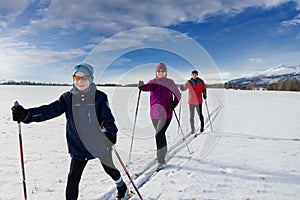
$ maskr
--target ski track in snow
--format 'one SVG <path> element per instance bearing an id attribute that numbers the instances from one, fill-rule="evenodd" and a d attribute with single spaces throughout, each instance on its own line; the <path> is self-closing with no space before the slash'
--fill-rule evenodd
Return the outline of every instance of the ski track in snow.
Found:
<path id="1" fill-rule="evenodd" d="M 194 134 L 193 135 L 185 133 L 183 133 L 182 138 L 178 140 L 175 144 L 169 144 L 168 152 L 166 156 L 166 163 L 167 163 L 166 167 L 161 170 L 157 172 L 155 168 L 156 163 L 156 159 L 150 161 L 143 170 L 137 172 L 130 176 L 139 190 L 154 178 L 159 173 L 171 168 L 176 168 L 181 169 L 175 166 L 180 166 L 180 162 L 176 165 L 169 165 L 168 163 L 175 158 L 179 154 L 186 154 L 188 153 L 187 149 L 187 145 L 189 145 L 195 140 L 200 139 L 202 135 L 207 136 L 207 134 L 213 134 L 206 129 L 210 129 L 210 122 L 208 116 L 205 119 L 205 131 L 196 138 Z M 218 106 L 211 111 L 210 116 L 211 124 L 218 115 L 218 113 L 222 110 L 223 106 L 222 102 L 218 98 Z M 115 188 L 111 188 L 109 191 L 97 198 L 98 200 L 105 199 L 110 199 L 114 198 L 115 194 Z M 147 196 L 147 199 L 159 199 L 163 192 L 163 189 L 155 198 Z M 132 191 L 136 192 L 132 186 L 131 188 Z M 178 126 L 178 132 L 180 130 Z M 199 131 L 199 127 L 197 130 Z M 186 142 L 185 144 L 184 139 Z M 172 117 L 175 118 L 175 116 Z M 190 153 L 193 154 L 193 152 Z M 131 185 L 131 183 L 128 184 Z M 175 120 L 177 119 L 172 119 Z"/>

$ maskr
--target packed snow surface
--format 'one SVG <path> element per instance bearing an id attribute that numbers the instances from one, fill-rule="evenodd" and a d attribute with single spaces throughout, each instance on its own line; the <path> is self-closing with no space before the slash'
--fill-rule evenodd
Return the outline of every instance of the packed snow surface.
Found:
<path id="1" fill-rule="evenodd" d="M 139 106 L 133 144 L 131 161 L 128 166 L 128 160 L 138 92 L 137 88 L 124 88 L 98 87 L 103 91 L 108 94 L 110 105 L 119 129 L 118 136 L 118 141 L 115 147 L 126 164 L 130 174 L 144 199 L 200 199 L 262 199 L 266 200 L 281 199 L 300 199 L 300 125 L 299 121 L 300 101 L 300 93 L 291 92 L 245 91 L 214 89 L 208 89 L 207 107 L 203 103 L 203 111 L 205 118 L 205 133 L 197 137 L 188 136 L 189 128 L 189 114 L 187 102 L 188 94 L 184 91 L 182 100 L 176 110 L 183 132 L 181 132 L 174 116 L 167 132 L 168 146 L 169 150 L 166 168 L 157 173 L 153 173 L 156 153 L 155 149 L 154 132 L 149 115 L 149 93 L 142 93 Z M 65 119 L 64 115 L 42 123 L 21 124 L 25 161 L 26 179 L 28 199 L 64 199 L 65 188 L 70 159 L 67 150 L 65 135 Z M 26 108 L 47 104 L 57 99 L 63 92 L 68 91 L 71 87 L 15 86 L 0 86 L 1 95 L 0 102 L 0 152 L 0 200 L 23 199 L 23 193 L 21 167 L 20 161 L 17 123 L 12 120 L 10 109 L 16 99 Z M 105 174 L 99 161 L 95 159 L 88 163 L 81 180 L 79 199 L 113 199 L 116 193 L 113 181 Z M 115 163 L 130 188 L 134 190 L 119 162 L 114 155 Z M 212 125 L 211 127 L 208 115 L 207 108 L 209 112 Z M 200 121 L 196 118 L 197 126 Z M 139 199 L 137 195 L 132 199 Z M 186 137 L 185 143 L 182 136 Z"/>

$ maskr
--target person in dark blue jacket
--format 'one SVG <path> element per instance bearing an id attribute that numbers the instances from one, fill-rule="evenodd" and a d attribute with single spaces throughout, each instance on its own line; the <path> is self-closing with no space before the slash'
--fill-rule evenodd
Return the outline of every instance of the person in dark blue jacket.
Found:
<path id="1" fill-rule="evenodd" d="M 121 199 L 128 194 L 128 189 L 122 178 L 120 173 L 114 165 L 112 158 L 112 147 L 116 142 L 118 129 L 116 127 L 114 118 L 108 104 L 108 100 L 106 94 L 96 89 L 96 86 L 93 82 L 94 68 L 85 62 L 74 67 L 73 72 L 73 88 L 69 91 L 61 95 L 59 99 L 47 105 L 43 105 L 39 107 L 25 109 L 20 105 L 12 107 L 13 120 L 16 121 L 26 123 L 45 121 L 59 116 L 64 113 L 66 117 L 66 135 L 69 152 L 71 156 L 71 160 L 66 189 L 66 200 L 76 200 L 78 197 L 79 184 L 82 173 L 88 161 L 95 158 L 99 159 L 106 173 L 115 181 L 117 188 L 117 198 Z"/>

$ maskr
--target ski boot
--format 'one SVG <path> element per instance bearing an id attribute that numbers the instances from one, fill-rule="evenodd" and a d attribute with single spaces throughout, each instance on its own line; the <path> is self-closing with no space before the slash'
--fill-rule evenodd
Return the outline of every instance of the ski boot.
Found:
<path id="1" fill-rule="evenodd" d="M 123 185 L 121 187 L 117 187 L 117 193 L 116 200 L 126 200 L 130 198 L 129 194 L 129 190 L 124 182 Z"/>

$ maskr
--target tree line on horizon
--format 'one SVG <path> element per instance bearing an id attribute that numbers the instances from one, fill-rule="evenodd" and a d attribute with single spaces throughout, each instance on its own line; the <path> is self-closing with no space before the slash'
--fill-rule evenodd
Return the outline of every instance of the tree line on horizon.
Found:
<path id="1" fill-rule="evenodd" d="M 266 84 L 258 85 L 254 83 L 250 83 L 246 85 L 244 85 L 236 83 L 227 82 L 223 84 L 224 83 L 207 84 L 208 89 L 209 88 L 221 88 L 232 89 L 249 90 L 253 90 L 257 89 L 262 88 L 266 90 L 288 91 L 300 91 L 300 80 L 293 78 L 294 79 L 289 79 L 281 81 L 277 83 Z M 21 85 L 40 86 L 72 86 L 72 84 L 62 83 L 41 82 L 23 81 L 9 81 L 1 83 L 0 84 L 1 85 Z M 97 86 L 108 87 L 136 87 L 139 85 L 137 84 L 125 84 L 125 85 L 113 83 L 98 84 L 96 83 Z M 178 86 L 180 85 L 179 83 Z"/>
<path id="2" fill-rule="evenodd" d="M 71 84 L 61 83 L 44 82 L 40 82 L 24 81 L 8 81 L 6 82 L 0 83 L 0 85 L 31 85 L 35 86 L 33 85 L 39 86 L 37 85 L 53 86 L 67 86 Z"/>
<path id="3" fill-rule="evenodd" d="M 1 85 L 22 85 L 39 86 L 72 86 L 72 84 L 62 83 L 41 82 L 24 81 L 9 81 L 1 83 L 0 84 Z M 125 84 L 125 85 L 113 83 L 108 83 L 100 84 L 94 83 L 98 86 L 109 87 L 138 87 L 138 84 L 135 83 L 131 84 Z M 217 83 L 215 84 L 207 84 L 208 87 L 213 88 L 224 88 L 224 84 L 222 83 Z M 182 84 L 177 84 L 178 86 Z"/>

